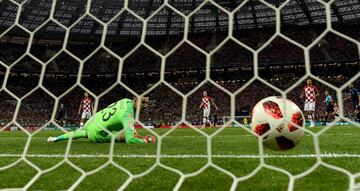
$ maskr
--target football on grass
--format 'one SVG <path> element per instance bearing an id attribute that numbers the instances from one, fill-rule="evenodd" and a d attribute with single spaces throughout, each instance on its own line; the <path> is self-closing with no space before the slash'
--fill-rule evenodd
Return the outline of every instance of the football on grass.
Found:
<path id="1" fill-rule="evenodd" d="M 303 130 L 305 123 L 303 114 L 300 109 L 295 103 L 290 100 L 280 97 L 273 96 L 260 100 L 254 107 L 252 113 L 252 119 L 251 128 L 253 132 L 260 136 L 264 135 L 263 140 L 263 145 L 268 148 L 274 150 L 286 150 L 291 149 L 298 145 L 301 140 L 304 136 L 304 132 Z"/>

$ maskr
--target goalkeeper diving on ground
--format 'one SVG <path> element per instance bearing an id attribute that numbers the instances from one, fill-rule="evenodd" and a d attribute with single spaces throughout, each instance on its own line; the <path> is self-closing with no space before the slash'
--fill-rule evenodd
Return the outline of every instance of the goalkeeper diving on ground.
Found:
<path id="1" fill-rule="evenodd" d="M 92 142 L 98 143 L 111 142 L 111 135 L 114 136 L 116 142 L 125 142 L 130 144 L 141 143 L 155 143 L 157 139 L 153 136 L 146 136 L 140 137 L 134 127 L 134 112 L 137 107 L 137 100 L 136 96 L 133 100 L 129 99 L 123 99 L 111 104 L 106 108 L 98 112 L 92 117 L 88 121 L 83 128 L 72 132 L 61 135 L 57 137 L 49 137 L 46 142 L 55 142 L 67 140 L 72 137 L 72 139 L 87 138 Z M 148 107 L 149 97 L 141 97 L 140 109 Z"/>

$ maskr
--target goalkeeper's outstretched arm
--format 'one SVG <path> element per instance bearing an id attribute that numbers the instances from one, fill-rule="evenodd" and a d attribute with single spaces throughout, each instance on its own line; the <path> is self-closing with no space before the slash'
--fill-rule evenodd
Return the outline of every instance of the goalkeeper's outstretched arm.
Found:
<path id="1" fill-rule="evenodd" d="M 151 143 L 149 142 L 155 143 L 156 140 L 154 136 L 147 136 L 141 137 L 139 138 L 135 130 L 134 125 L 134 119 L 131 117 L 128 116 L 124 117 L 122 121 L 124 129 L 125 137 L 125 142 L 129 144 L 136 144 Z"/>

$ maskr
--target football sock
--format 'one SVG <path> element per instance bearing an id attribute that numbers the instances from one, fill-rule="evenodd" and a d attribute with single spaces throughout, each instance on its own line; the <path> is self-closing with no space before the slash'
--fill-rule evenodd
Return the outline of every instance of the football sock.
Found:
<path id="1" fill-rule="evenodd" d="M 311 122 L 314 126 L 315 124 L 315 118 L 314 114 L 311 114 Z"/>
<path id="2" fill-rule="evenodd" d="M 311 114 L 309 116 L 308 114 L 308 119 L 310 123 L 310 125 L 313 125 L 314 122 Z"/>
<path id="3" fill-rule="evenodd" d="M 83 138 L 87 136 L 86 131 L 84 129 L 80 129 L 82 130 L 79 130 L 68 133 L 58 136 L 55 141 L 59 141 L 68 140 L 71 136 L 74 139 Z"/>
<path id="4" fill-rule="evenodd" d="M 211 126 L 213 126 L 211 122 L 209 121 L 211 120 L 207 120 L 207 123 Z"/>

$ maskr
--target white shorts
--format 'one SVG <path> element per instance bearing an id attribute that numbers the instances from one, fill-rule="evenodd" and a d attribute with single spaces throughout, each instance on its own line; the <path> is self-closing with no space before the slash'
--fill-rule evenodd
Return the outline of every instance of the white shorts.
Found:
<path id="1" fill-rule="evenodd" d="M 203 117 L 207 117 L 208 118 L 210 114 L 210 108 L 206 109 L 203 109 Z"/>
<path id="2" fill-rule="evenodd" d="M 305 103 L 304 107 L 304 111 L 315 111 L 315 107 L 316 103 L 314 102 L 310 102 L 312 103 Z"/>
<path id="3" fill-rule="evenodd" d="M 89 119 L 91 116 L 91 112 L 83 112 L 81 116 L 82 119 L 86 119 L 84 118 Z"/>

